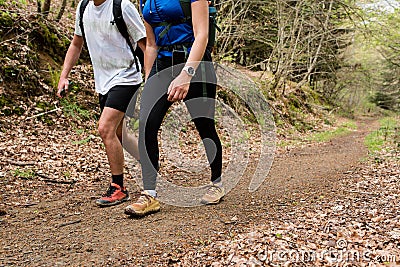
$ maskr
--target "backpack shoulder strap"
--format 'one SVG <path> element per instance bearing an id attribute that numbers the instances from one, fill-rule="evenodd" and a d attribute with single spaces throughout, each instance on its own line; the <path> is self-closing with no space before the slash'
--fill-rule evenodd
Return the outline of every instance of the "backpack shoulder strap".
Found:
<path id="1" fill-rule="evenodd" d="M 83 18 L 84 12 L 89 2 L 89 0 L 82 0 L 80 7 L 79 14 L 79 24 L 81 31 L 83 39 L 85 40 L 85 35 L 83 22 Z M 86 44 L 86 41 L 85 42 Z"/>
<path id="2" fill-rule="evenodd" d="M 191 22 L 191 0 L 179 0 L 184 16 L 187 21 Z"/>
<path id="3" fill-rule="evenodd" d="M 127 26 L 123 18 L 121 4 L 122 0 L 113 0 L 113 11 L 114 21 L 113 21 L 116 25 L 119 31 L 126 41 L 131 50 L 134 57 L 134 59 L 137 71 L 141 70 L 140 69 L 137 60 L 137 53 L 133 47 L 132 42 L 131 44 L 130 37 L 128 31 Z"/>
<path id="4" fill-rule="evenodd" d="M 113 21 L 116 25 L 121 34 L 125 37 L 128 35 L 127 27 L 123 19 L 122 10 L 121 4 L 122 0 L 113 0 L 113 13 L 114 21 Z"/>

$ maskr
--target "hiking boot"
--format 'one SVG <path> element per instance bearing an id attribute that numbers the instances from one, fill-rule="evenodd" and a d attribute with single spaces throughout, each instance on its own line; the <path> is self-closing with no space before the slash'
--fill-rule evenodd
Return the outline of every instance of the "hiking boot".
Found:
<path id="1" fill-rule="evenodd" d="M 139 217 L 148 215 L 152 213 L 158 212 L 160 209 L 160 205 L 159 201 L 152 196 L 150 195 L 146 192 L 142 192 L 140 196 L 135 203 L 134 203 L 130 205 L 125 208 L 125 214 L 133 216 L 139 216 Z"/>
<path id="2" fill-rule="evenodd" d="M 100 198 L 96 200 L 96 204 L 101 207 L 110 206 L 116 205 L 129 200 L 129 196 L 128 192 L 125 187 L 121 188 L 118 184 L 112 183 L 111 183 L 109 188 L 105 194 Z"/>
<path id="3" fill-rule="evenodd" d="M 218 204 L 225 195 L 225 191 L 222 185 L 220 185 L 212 183 L 202 198 L 201 201 L 202 204 Z"/>

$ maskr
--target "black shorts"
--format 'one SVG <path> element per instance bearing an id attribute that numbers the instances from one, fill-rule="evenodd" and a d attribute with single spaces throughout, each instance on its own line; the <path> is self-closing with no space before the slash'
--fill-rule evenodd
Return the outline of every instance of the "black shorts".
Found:
<path id="1" fill-rule="evenodd" d="M 111 88 L 108 93 L 104 95 L 100 94 L 99 95 L 99 101 L 101 112 L 103 111 L 104 107 L 110 107 L 125 113 L 129 105 L 131 100 L 140 87 L 140 84 L 136 85 L 118 85 Z"/>

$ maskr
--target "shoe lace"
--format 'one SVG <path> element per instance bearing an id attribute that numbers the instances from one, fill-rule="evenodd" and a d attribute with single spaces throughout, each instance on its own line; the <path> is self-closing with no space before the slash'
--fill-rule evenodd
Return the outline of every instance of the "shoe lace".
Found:
<path id="1" fill-rule="evenodd" d="M 110 186 L 107 191 L 103 196 L 104 197 L 109 197 L 113 195 L 113 194 L 117 189 L 116 187 L 112 186 Z"/>
<path id="2" fill-rule="evenodd" d="M 137 201 L 138 204 L 144 204 L 150 201 L 150 196 L 149 196 L 145 194 L 141 194 L 141 195 Z"/>
<path id="3" fill-rule="evenodd" d="M 221 192 L 221 188 L 217 186 L 213 185 L 208 189 L 208 193 L 210 194 L 214 193 L 218 193 Z"/>

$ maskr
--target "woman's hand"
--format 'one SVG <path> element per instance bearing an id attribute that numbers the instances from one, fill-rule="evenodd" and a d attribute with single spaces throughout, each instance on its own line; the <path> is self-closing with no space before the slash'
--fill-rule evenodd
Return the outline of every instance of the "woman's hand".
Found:
<path id="1" fill-rule="evenodd" d="M 187 74 L 185 72 L 181 72 L 171 83 L 169 86 L 167 94 L 168 94 L 168 101 L 174 102 L 177 101 L 183 100 L 186 96 L 187 95 L 192 77 L 191 77 Z"/>

